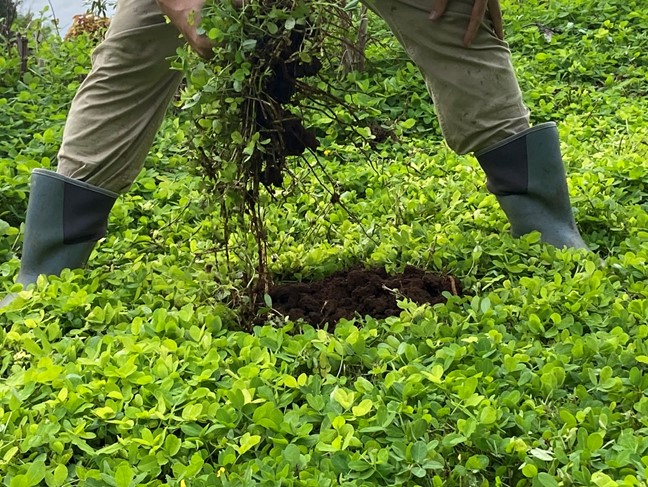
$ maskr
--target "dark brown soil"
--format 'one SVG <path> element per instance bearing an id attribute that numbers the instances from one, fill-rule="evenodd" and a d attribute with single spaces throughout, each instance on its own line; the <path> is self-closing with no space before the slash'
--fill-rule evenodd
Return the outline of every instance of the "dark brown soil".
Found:
<path id="1" fill-rule="evenodd" d="M 334 326 L 342 318 L 350 319 L 357 315 L 368 316 L 378 319 L 399 315 L 402 310 L 397 305 L 397 299 L 407 298 L 419 304 L 434 304 L 446 302 L 441 292 L 447 291 L 455 295 L 460 292 L 458 283 L 453 277 L 429 273 L 409 265 L 401 275 L 389 276 L 383 269 L 365 269 L 357 268 L 335 273 L 325 279 L 308 283 L 286 283 L 278 285 L 270 290 L 273 308 L 283 315 L 287 315 L 293 320 L 302 319 L 311 324 L 318 327 L 326 323 Z"/>

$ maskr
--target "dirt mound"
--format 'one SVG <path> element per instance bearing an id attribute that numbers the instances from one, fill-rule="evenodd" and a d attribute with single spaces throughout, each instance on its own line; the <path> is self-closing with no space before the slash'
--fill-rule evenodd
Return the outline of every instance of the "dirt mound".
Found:
<path id="1" fill-rule="evenodd" d="M 390 276 L 382 269 L 369 269 L 355 268 L 350 270 L 337 272 L 322 280 L 309 283 L 286 283 L 275 286 L 269 293 L 272 299 L 273 308 L 294 320 L 302 319 L 314 326 L 320 326 L 326 323 L 333 325 L 343 318 L 350 319 L 358 314 L 362 316 L 368 315 L 378 319 L 399 315 L 401 311 L 397 305 L 397 299 L 404 297 L 420 304 L 435 304 L 445 302 L 442 292 L 447 291 L 455 295 L 460 292 L 457 281 L 452 277 L 429 273 L 409 265 L 402 274 Z"/>

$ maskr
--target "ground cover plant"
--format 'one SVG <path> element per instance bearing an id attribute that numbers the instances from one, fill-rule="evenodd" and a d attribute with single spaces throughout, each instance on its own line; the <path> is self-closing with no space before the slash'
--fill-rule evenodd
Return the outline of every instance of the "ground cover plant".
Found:
<path id="1" fill-rule="evenodd" d="M 267 225 L 269 269 L 275 280 L 312 280 L 358 264 L 397 272 L 409 265 L 456 277 L 465 294 L 446 293 L 447 303 L 428 307 L 400 299 L 401 315 L 385 319 L 357 315 L 326 330 L 276 316 L 254 326 L 240 320 L 236 307 L 244 300 L 254 240 L 247 228 L 233 228 L 227 258 L 220 202 L 199 170 L 188 159 L 187 148 L 197 132 L 194 118 L 178 106 L 172 110 L 132 191 L 116 203 L 107 237 L 95 251 L 90 269 L 42 279 L 0 315 L 0 482 L 6 486 L 253 486 L 497 485 L 508 486 L 640 486 L 648 483 L 648 237 L 646 161 L 648 157 L 648 14 L 641 1 L 530 1 L 504 3 L 508 37 L 534 123 L 558 120 L 577 222 L 597 255 L 547 247 L 534 235 L 512 240 L 494 198 L 483 190 L 483 177 L 473 158 L 455 156 L 444 146 L 422 81 L 378 20 L 371 17 L 367 70 L 338 79 L 337 94 L 355 108 L 335 106 L 337 118 L 358 117 L 368 141 L 350 144 L 354 132 L 325 115 L 307 120 L 317 130 L 319 166 L 309 157 L 292 167 L 295 179 L 290 191 L 261 192 Z M 0 55 L 0 119 L 4 131 L 0 143 L 0 289 L 9 290 L 17 268 L 29 173 L 35 167 L 53 167 L 67 106 L 89 64 L 91 41 L 81 36 L 67 43 L 48 37 L 37 49 L 29 71 L 21 80 L 19 59 L 9 50 Z M 371 139 L 371 126 L 390 134 L 385 140 Z"/>

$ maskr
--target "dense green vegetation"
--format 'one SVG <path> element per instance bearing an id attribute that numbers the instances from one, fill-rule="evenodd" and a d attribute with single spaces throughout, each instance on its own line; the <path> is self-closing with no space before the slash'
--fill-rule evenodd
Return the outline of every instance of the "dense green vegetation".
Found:
<path id="1" fill-rule="evenodd" d="M 279 486 L 487 486 L 640 486 L 648 483 L 648 181 L 648 14 L 642 1 L 529 0 L 505 3 L 508 36 L 533 122 L 559 121 L 576 218 L 584 237 L 598 255 L 547 247 L 533 234 L 516 241 L 507 234 L 507 223 L 473 158 L 455 156 L 444 146 L 422 80 L 380 23 L 372 18 L 368 71 L 339 81 L 339 89 L 358 105 L 356 116 L 394 131 L 395 137 L 373 147 L 350 145 L 346 131 L 324 117 L 311 121 L 321 130 L 320 167 L 294 166 L 293 190 L 265 196 L 271 274 L 277 278 L 315 278 L 358 262 L 398 270 L 409 264 L 457 276 L 467 294 L 432 308 L 402 301 L 402 316 L 381 321 L 366 317 L 340 323 L 332 332 L 274 317 L 267 325 L 252 327 L 236 313 L 249 281 L 251 234 L 242 227 L 229 236 L 229 262 L 225 255 L 219 202 L 187 158 L 187 149 L 195 124 L 180 107 L 173 108 L 132 191 L 119 200 L 112 215 L 108 237 L 96 249 L 89 269 L 41 279 L 36 289 L 24 291 L 10 308 L 0 311 L 0 480 L 4 486 Z M 37 48 L 30 72 L 21 80 L 16 52 L 1 53 L 0 67 L 0 291 L 9 290 L 19 266 L 20 228 L 26 206 L 29 172 L 36 167 L 53 167 L 67 107 L 89 65 L 90 44 L 81 37 L 70 43 L 49 38 Z"/>

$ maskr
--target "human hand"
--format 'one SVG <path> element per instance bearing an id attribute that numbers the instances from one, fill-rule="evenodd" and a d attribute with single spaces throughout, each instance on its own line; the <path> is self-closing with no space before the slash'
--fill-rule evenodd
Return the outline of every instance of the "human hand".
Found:
<path id="1" fill-rule="evenodd" d="M 197 29 L 200 25 L 201 21 L 201 10 L 206 0 L 155 0 L 164 14 L 169 18 L 171 22 L 180 32 L 185 39 L 196 52 L 204 59 L 210 59 L 213 55 L 213 45 L 207 36 L 199 34 Z"/>
<path id="2" fill-rule="evenodd" d="M 469 23 L 463 41 L 465 47 L 469 47 L 475 38 L 488 9 L 496 34 L 499 39 L 504 39 L 503 19 L 499 0 L 474 0 L 474 3 Z M 431 20 L 438 20 L 445 14 L 449 0 L 433 0 L 433 6 L 429 18 Z"/>

